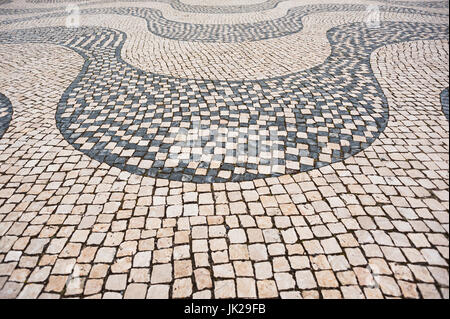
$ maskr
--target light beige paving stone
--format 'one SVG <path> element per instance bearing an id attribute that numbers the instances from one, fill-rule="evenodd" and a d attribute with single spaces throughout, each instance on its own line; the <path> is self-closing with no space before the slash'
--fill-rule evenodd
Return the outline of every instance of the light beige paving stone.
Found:
<path id="1" fill-rule="evenodd" d="M 309 289 L 316 288 L 317 284 L 311 271 L 307 270 L 303 270 L 301 271 L 297 271 L 295 274 L 296 279 L 298 287 L 301 289 Z"/>
<path id="2" fill-rule="evenodd" d="M 173 298 L 185 298 L 189 297 L 192 293 L 192 283 L 191 278 L 185 278 L 183 279 L 177 279 L 174 281 L 173 290 L 172 294 Z"/>
<path id="3" fill-rule="evenodd" d="M 327 288 L 334 288 L 339 286 L 338 282 L 337 281 L 333 272 L 331 271 L 324 270 L 324 271 L 315 272 L 315 275 L 317 279 L 319 286 Z"/>
<path id="4" fill-rule="evenodd" d="M 45 288 L 43 289 L 47 292 L 55 292 L 60 293 L 64 288 L 67 283 L 68 277 L 66 276 L 50 276 L 48 280 L 48 282 Z"/>
<path id="5" fill-rule="evenodd" d="M 259 281 L 260 280 L 257 281 L 258 297 L 262 299 L 270 298 L 274 298 L 278 297 L 278 290 L 277 290 L 275 281 L 271 280 L 265 280 Z"/>
<path id="6" fill-rule="evenodd" d="M 288 273 L 276 273 L 274 276 L 279 290 L 287 290 L 294 289 L 296 284 L 294 279 L 292 275 Z"/>
<path id="7" fill-rule="evenodd" d="M 254 245 L 249 245 L 249 251 L 250 259 L 256 261 L 268 260 L 267 250 L 266 246 L 261 244 L 252 244 Z"/>
<path id="8" fill-rule="evenodd" d="M 101 291 L 103 287 L 103 280 L 101 279 L 91 279 L 86 281 L 84 292 L 85 295 L 92 295 L 101 292 Z"/>

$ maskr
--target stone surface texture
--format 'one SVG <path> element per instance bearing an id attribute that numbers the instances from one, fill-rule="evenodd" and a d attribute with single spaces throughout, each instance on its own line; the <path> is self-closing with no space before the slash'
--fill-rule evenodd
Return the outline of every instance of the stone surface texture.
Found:
<path id="1" fill-rule="evenodd" d="M 0 299 L 89 298 L 163 299 L 170 298 L 368 298 L 449 299 L 449 137 L 448 92 L 449 83 L 448 1 L 432 0 L 162 0 L 144 1 L 84 0 L 0 0 Z"/>

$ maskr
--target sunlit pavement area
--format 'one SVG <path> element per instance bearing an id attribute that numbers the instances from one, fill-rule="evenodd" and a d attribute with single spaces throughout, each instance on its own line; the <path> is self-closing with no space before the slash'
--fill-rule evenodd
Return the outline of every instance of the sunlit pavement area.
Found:
<path id="1" fill-rule="evenodd" d="M 0 298 L 420 298 L 449 298 L 449 82 L 449 1 L 397 0 L 164 0 L 142 1 L 0 0 Z"/>

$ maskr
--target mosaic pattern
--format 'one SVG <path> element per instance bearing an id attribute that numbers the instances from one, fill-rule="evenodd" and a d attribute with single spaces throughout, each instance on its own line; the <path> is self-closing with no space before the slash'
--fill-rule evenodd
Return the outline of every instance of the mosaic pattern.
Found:
<path id="1" fill-rule="evenodd" d="M 268 0 L 263 2 L 240 5 L 216 5 L 216 6 L 197 4 L 187 4 L 180 0 L 151 0 L 148 2 L 157 2 L 166 3 L 172 6 L 174 9 L 185 12 L 200 13 L 225 14 L 240 13 L 253 12 L 258 11 L 262 11 L 274 8 L 280 3 L 286 0 Z M 17 13 L 21 12 L 23 13 L 28 12 L 32 12 L 39 9 L 17 9 L 21 11 L 10 11 Z M 120 0 L 106 0 L 97 2 L 98 3 L 109 3 L 120 2 Z M 139 2 L 143 0 L 126 0 L 126 2 Z M 51 0 L 45 1 L 45 0 L 38 3 L 50 3 Z M 57 9 L 66 8 L 64 7 L 57 8 L 53 8 L 53 10 Z"/>
<path id="2" fill-rule="evenodd" d="M 7 97 L 1 93 L 0 94 L 0 139 L 6 131 L 8 129 L 10 121 L 11 121 L 12 113 L 12 107 L 11 103 Z"/>
<path id="3" fill-rule="evenodd" d="M 302 17 L 303 31 L 267 40 L 257 40 L 229 26 L 279 20 L 296 4 L 284 2 L 262 14 L 224 14 L 222 0 L 181 0 L 168 3 L 205 7 L 218 14 L 174 14 L 170 6 L 157 6 L 163 17 L 175 17 L 204 33 L 189 41 L 173 41 L 147 32 L 146 21 L 132 16 L 104 15 L 82 16 L 83 28 L 65 28 L 65 18 L 34 19 L 0 26 L 0 90 L 13 102 L 14 112 L 7 132 L 0 140 L 0 298 L 113 298 L 117 299 L 168 298 L 398 298 L 449 299 L 449 122 L 443 115 L 442 91 L 449 87 L 449 52 L 447 10 L 423 7 L 422 12 L 380 14 L 380 26 L 366 26 L 366 12 L 351 11 L 312 13 Z M 269 58 L 280 59 L 275 50 L 288 52 L 293 60 L 308 56 L 300 64 L 284 63 L 290 68 L 256 80 L 211 80 L 226 73 L 220 66 L 225 64 L 239 76 L 243 68 L 258 69 L 251 58 L 244 65 L 231 63 L 223 49 L 229 47 L 240 55 L 252 46 Z M 136 57 L 167 64 L 167 73 L 150 72 Z M 128 7 L 131 13 L 142 4 L 102 2 L 101 8 Z M 229 0 L 233 7 L 265 4 L 264 0 Z M 192 58 L 184 76 L 168 76 L 176 73 L 171 58 L 183 66 Z M 374 1 L 329 0 L 327 4 L 360 5 Z M 38 8 L 21 0 L 16 0 L 7 8 Z M 215 35 L 209 24 L 216 23 L 218 32 L 234 31 L 234 36 Z M 173 30 L 160 25 L 158 33 L 177 36 Z M 186 168 L 178 154 L 190 153 Z M 281 159 L 281 165 L 267 165 L 266 159 Z M 188 50 L 203 50 L 195 59 Z M 204 63 L 211 56 L 219 63 Z M 239 32 L 249 41 L 239 42 Z M 229 133 L 223 137 L 210 132 Z"/>
<path id="4" fill-rule="evenodd" d="M 80 10 L 80 14 L 84 15 L 103 14 L 113 14 L 134 16 L 142 18 L 146 20 L 148 29 L 151 33 L 164 38 L 181 41 L 218 42 L 233 42 L 258 41 L 286 36 L 300 32 L 303 29 L 302 18 L 314 13 L 329 12 L 340 12 L 365 11 L 368 6 L 362 5 L 318 5 L 302 6 L 294 9 L 290 9 L 284 17 L 278 19 L 254 23 L 236 24 L 231 25 L 201 24 L 182 23 L 165 19 L 160 10 L 145 8 L 97 8 Z M 448 14 L 440 13 L 431 13 L 409 8 L 386 7 L 380 6 L 378 12 L 387 12 L 407 14 L 425 14 L 430 16 L 443 17 L 449 16 Z M 38 19 L 68 16 L 66 12 L 61 13 L 55 13 L 34 17 L 23 18 L 8 20 L 0 22 L 2 24 L 8 24 Z"/>
<path id="5" fill-rule="evenodd" d="M 169 5 L 174 9 L 182 12 L 214 14 L 223 14 L 244 13 L 265 11 L 273 9 L 287 0 L 271 0 L 243 5 L 206 5 L 185 3 L 179 0 L 153 0 L 147 2 L 164 3 Z M 384 2 L 390 5 L 411 6 L 429 8 L 448 8 L 448 1 L 415 2 L 411 1 L 382 0 L 377 2 Z M 45 8 L 21 9 L 0 9 L 0 14 L 18 14 L 44 12 L 50 11 L 65 10 L 66 6 L 59 6 L 61 7 Z M 43 3 L 71 3 L 78 2 L 77 4 L 81 7 L 91 4 L 92 1 L 84 0 L 86 1 L 66 0 L 57 1 L 49 0 L 27 0 L 27 2 L 36 4 Z M 93 1 L 97 4 L 113 4 L 116 2 L 123 2 L 125 1 L 111 0 L 102 0 L 98 1 Z M 134 2 L 142 2 L 142 0 L 127 0 L 124 2 L 130 2 L 130 4 Z M 4 3 L 8 3 L 10 0 L 4 0 Z"/>
<path id="6" fill-rule="evenodd" d="M 50 30 L 18 31 L 0 36 L 0 42 L 8 43 L 12 37 L 35 42 L 47 42 L 61 38 L 57 43 L 77 43 L 75 48 L 87 58 L 85 70 L 71 86 L 61 100 L 56 117 L 58 126 L 65 138 L 76 148 L 99 161 L 136 174 L 182 181 L 191 181 L 203 183 L 250 180 L 266 176 L 277 176 L 287 172 L 306 171 L 343 160 L 369 146 L 385 127 L 388 113 L 386 101 L 370 71 L 369 56 L 376 47 L 391 41 L 408 41 L 419 39 L 446 37 L 449 28 L 442 26 L 410 24 L 388 24 L 374 31 L 359 24 L 332 29 L 328 34 L 333 53 L 324 64 L 301 73 L 265 81 L 228 83 L 199 80 L 177 79 L 145 73 L 124 63 L 118 54 L 124 36 L 106 31 L 93 33 L 88 29 L 69 31 L 65 28 Z M 351 68 L 355 75 L 351 82 L 341 76 Z M 343 38 L 352 38 L 353 45 L 343 45 Z M 344 62 L 342 56 L 348 57 Z"/>
<path id="7" fill-rule="evenodd" d="M 39 4 L 42 3 L 49 3 L 53 4 L 54 3 L 81 3 L 90 1 L 92 0 L 26 0 L 27 3 Z"/>
<path id="8" fill-rule="evenodd" d="M 244 5 L 223 5 L 213 6 L 197 4 L 186 4 L 179 0 L 151 0 L 148 2 L 154 2 L 167 3 L 174 9 L 184 12 L 218 14 L 224 14 L 241 13 L 262 11 L 275 8 L 278 4 L 286 0 L 268 0 L 264 2 Z M 65 5 L 60 7 L 52 8 L 17 9 L 0 9 L 0 14 L 17 14 L 52 11 L 65 9 Z M 97 3 L 109 3 L 114 4 L 114 2 L 120 2 L 120 0 L 105 0 L 96 2 Z M 128 0 L 125 2 L 139 2 L 142 0 Z M 39 3 L 51 3 L 43 1 Z M 81 3 L 78 5 L 82 6 L 85 5 Z"/>
<path id="9" fill-rule="evenodd" d="M 443 113 L 444 113 L 448 121 L 449 119 L 449 88 L 447 88 L 443 90 L 441 94 L 441 100 Z"/>
<path id="10" fill-rule="evenodd" d="M 411 1 L 391 0 L 374 0 L 372 1 L 380 2 L 384 2 L 393 5 L 411 6 L 416 7 L 437 8 L 448 8 L 449 6 L 449 2 L 448 0 L 438 1 Z"/>

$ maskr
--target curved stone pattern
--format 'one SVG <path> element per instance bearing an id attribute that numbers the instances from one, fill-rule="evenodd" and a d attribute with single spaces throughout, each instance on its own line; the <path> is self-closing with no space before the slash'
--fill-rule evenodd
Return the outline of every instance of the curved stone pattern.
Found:
<path id="1" fill-rule="evenodd" d="M 280 3 L 287 0 L 250 0 L 246 1 L 246 4 L 242 4 L 242 1 L 228 1 L 219 5 L 205 3 L 208 1 L 194 1 L 172 0 L 148 0 L 145 2 L 158 2 L 167 3 L 173 6 L 175 9 L 186 12 L 203 13 L 239 13 L 257 11 L 265 10 L 273 8 Z M 92 0 L 26 0 L 27 3 L 53 3 L 76 2 L 81 2 L 94 1 Z M 98 3 L 133 2 L 143 2 L 143 0 L 105 0 L 101 1 L 95 1 Z"/>
<path id="2" fill-rule="evenodd" d="M 441 94 L 441 100 L 442 108 L 443 112 L 447 119 L 448 121 L 449 119 L 449 88 L 447 88 L 443 90 Z"/>
<path id="3" fill-rule="evenodd" d="M 13 114 L 12 106 L 10 101 L 6 96 L 1 93 L 0 94 L 0 139 L 8 129 L 10 122 L 12 118 L 12 112 Z"/>
<path id="4" fill-rule="evenodd" d="M 196 24 L 173 21 L 164 18 L 163 13 L 159 10 L 148 8 L 93 8 L 80 10 L 80 15 L 115 14 L 120 15 L 133 16 L 145 19 L 147 23 L 148 30 L 152 33 L 160 37 L 178 41 L 203 42 L 220 42 L 225 43 L 242 42 L 246 41 L 251 42 L 283 37 L 300 32 L 303 28 L 302 18 L 315 13 L 330 12 L 350 12 L 359 11 L 364 12 L 367 6 L 363 5 L 354 5 L 323 4 L 319 5 L 307 5 L 288 10 L 287 14 L 283 17 L 277 19 L 253 23 L 235 24 Z M 419 14 L 440 17 L 447 17 L 449 14 L 437 13 L 432 13 L 411 8 L 404 8 L 385 6 L 379 6 L 379 12 L 386 12 L 408 14 Z M 49 18 L 62 17 L 68 14 L 63 12 L 61 13 L 51 13 L 45 15 L 7 20 L 0 22 L 0 25 Z"/>
<path id="5" fill-rule="evenodd" d="M 179 0 L 151 0 L 148 2 L 158 2 L 167 3 L 177 10 L 185 12 L 196 13 L 226 14 L 237 13 L 243 13 L 261 11 L 272 9 L 276 7 L 280 3 L 287 0 L 270 0 L 260 3 L 254 3 L 246 5 L 224 5 L 220 6 L 200 5 L 193 5 L 184 3 Z M 22 9 L 4 9 L 0 10 L 0 14 L 18 14 L 38 12 L 54 11 L 58 10 L 65 9 L 65 5 L 64 7 L 46 8 Z M 98 3 L 111 3 L 118 2 L 121 0 L 106 0 L 97 2 Z M 142 2 L 142 0 L 127 0 L 127 2 Z"/>
<path id="6" fill-rule="evenodd" d="M 57 3 L 82 3 L 89 2 L 92 0 L 26 0 L 27 3 L 39 4 L 44 3 L 54 4 Z"/>
<path id="7" fill-rule="evenodd" d="M 131 53 L 167 63 L 167 50 L 178 51 L 175 42 L 149 33 L 144 19 L 114 15 L 83 16 L 84 29 L 65 29 L 64 17 L 0 27 L 0 44 L 0 89 L 14 104 L 14 116 L 0 143 L 0 299 L 11 298 L 132 298 L 326 298 L 448 298 L 449 123 L 442 113 L 441 92 L 448 87 L 449 55 L 447 20 L 420 16 L 379 15 L 384 22 L 379 29 L 364 30 L 364 12 L 319 14 L 304 19 L 303 35 L 321 39 L 318 47 L 293 36 L 250 44 L 260 44 L 263 51 L 276 41 L 278 49 L 298 58 L 294 47 L 302 46 L 316 58 L 298 72 L 290 62 L 287 76 L 257 81 L 200 81 L 195 77 L 153 75 L 124 63 Z M 192 122 L 197 126 L 218 130 L 255 127 L 269 128 L 290 140 L 293 151 L 298 133 L 316 137 L 321 148 L 330 138 L 346 143 L 344 130 L 374 122 L 378 113 L 385 120 L 388 105 L 388 124 L 370 146 L 340 162 L 309 171 L 249 181 L 206 184 L 173 181 L 133 174 L 97 160 L 114 154 L 127 165 L 149 165 L 134 154 L 139 151 L 176 154 L 176 135 L 172 140 L 165 130 L 176 134 Z M 193 180 L 199 181 L 218 164 L 206 157 L 200 160 L 208 167 L 200 167 L 193 160 L 186 169 L 195 169 Z M 246 43 L 207 44 L 205 52 L 229 64 L 220 46 L 246 47 Z M 111 143 L 113 137 L 118 143 L 104 153 L 87 156 L 90 144 Z M 220 156 L 221 138 L 209 138 L 210 145 Z M 231 135 L 225 152 L 244 142 Z M 58 129 L 63 127 L 79 146 L 73 147 Z M 153 148 L 139 137 L 154 133 Z M 180 0 L 189 3 L 217 3 L 221 0 Z M 131 44 L 129 52 L 123 48 L 129 43 L 141 43 L 148 39 L 146 48 Z M 166 175 L 175 163 L 164 159 Z M 129 155 L 132 142 L 143 148 Z M 165 52 L 158 43 L 171 43 Z M 332 131 L 339 123 L 344 127 L 340 132 Z M 331 155 L 322 147 L 320 156 Z M 136 40 L 136 33 L 149 35 Z M 281 123 L 268 123 L 280 117 Z M 178 56 L 192 58 L 181 51 Z M 252 162 L 242 157 L 241 164 Z M 219 66 L 212 69 L 223 74 Z"/>
<path id="8" fill-rule="evenodd" d="M 1 33 L 0 42 L 14 43 L 23 39 L 30 42 L 47 42 L 65 45 L 81 54 L 86 60 L 83 70 L 63 96 L 59 104 L 56 117 L 58 128 L 69 143 L 94 159 L 136 174 L 178 180 L 200 182 L 241 181 L 299 171 L 304 171 L 341 161 L 367 147 L 376 139 L 387 123 L 388 109 L 385 99 L 370 68 L 369 56 L 373 50 L 389 43 L 427 39 L 448 38 L 448 26 L 414 23 L 382 23 L 379 29 L 366 28 L 364 24 L 355 23 L 331 29 L 327 34 L 332 50 L 331 56 L 321 65 L 298 73 L 270 80 L 252 81 L 214 81 L 176 78 L 143 72 L 124 62 L 119 55 L 125 34 L 100 28 L 48 28 Z"/>
<path id="9" fill-rule="evenodd" d="M 1 71 L 2 84 L 17 110 L 22 107 L 24 118 L 29 119 L 41 108 L 40 116 L 23 123 L 29 124 L 27 132 L 12 123 L 6 138 L 15 145 L 1 150 L 5 143 L 0 143 L 1 160 L 0 174 L 3 181 L 1 209 L 5 216 L 37 216 L 33 220 L 21 218 L 19 229 L 8 217 L 0 222 L 2 233 L 0 250 L 3 255 L 21 255 L 20 260 L 57 260 L 44 268 L 42 262 L 26 264 L 5 258 L 1 264 L 6 282 L 0 292 L 1 298 L 195 298 L 202 297 L 213 298 L 311 298 L 448 298 L 447 224 L 448 208 L 448 123 L 442 115 L 439 94 L 429 94 L 448 79 L 448 55 L 439 54 L 449 46 L 445 43 L 422 47 L 408 42 L 380 48 L 371 55 L 371 65 L 387 97 L 390 109 L 390 121 L 384 132 L 372 146 L 341 163 L 305 173 L 250 182 L 207 185 L 168 182 L 134 175 L 100 164 L 75 150 L 64 141 L 54 125 L 54 109 L 64 89 L 83 64 L 64 48 L 45 44 L 11 45 L 0 53 L 0 70 L 14 70 L 15 66 L 56 53 L 42 63 L 21 70 L 22 79 L 28 77 L 28 81 L 13 80 Z M 230 259 L 229 265 L 235 274 L 234 285 L 200 290 L 206 276 L 213 283 L 221 283 L 224 272 L 216 272 L 216 263 L 222 264 L 224 254 Z M 270 291 L 251 272 L 239 288 L 243 269 L 258 269 L 262 262 L 273 267 L 273 284 Z M 314 290 L 303 285 L 303 278 L 319 278 L 325 271 L 317 263 L 325 264 L 330 274 L 322 282 L 331 277 L 334 283 L 333 294 L 317 285 Z M 61 277 L 77 277 L 81 272 L 98 274 L 98 266 L 113 270 L 99 279 L 80 280 L 82 286 L 58 284 Z M 185 276 L 196 274 L 182 294 L 171 295 L 179 287 L 178 274 L 193 265 Z M 391 269 L 392 274 L 381 282 L 378 291 L 373 288 L 381 264 L 382 270 Z M 80 262 L 83 268 L 68 275 L 58 275 L 66 269 L 64 262 Z M 121 290 L 112 294 L 108 289 L 119 273 L 123 277 Z M 430 237 L 429 246 L 424 249 L 405 238 Z M 38 279 L 38 283 L 18 284 L 16 279 L 24 273 Z M 139 294 L 134 293 L 136 285 L 131 278 L 145 278 L 144 290 Z M 288 286 L 278 277 L 291 275 L 294 282 Z M 159 277 L 167 274 L 164 291 L 154 289 L 161 287 Z M 413 275 L 429 274 L 425 290 L 422 279 Z M 209 244 L 199 252 L 198 237 Z M 422 104 L 435 106 L 435 112 L 422 108 Z M 400 264 L 393 260 L 393 252 L 399 252 Z M 420 59 L 423 52 L 431 52 L 431 58 Z M 411 276 L 404 291 L 404 274 Z M 97 257 L 115 250 L 106 260 Z M 35 74 L 43 75 L 38 78 L 43 85 L 36 86 Z M 199 255 L 211 262 L 199 264 Z M 421 60 L 432 67 L 423 68 L 417 60 Z M 64 80 L 52 73 L 51 69 L 57 70 Z M 411 70 L 415 72 L 416 78 L 404 73 Z M 144 277 L 150 270 L 158 276 Z M 404 207 L 410 203 L 422 208 Z M 267 252 L 261 261 L 259 251 Z M 41 91 L 48 85 L 52 92 Z M 20 88 L 13 96 L 11 88 Z M 406 177 L 407 170 L 416 177 Z M 48 186 L 53 191 L 39 191 Z M 31 197 L 30 206 L 23 205 Z M 339 281 L 349 274 L 351 279 Z M 252 294 L 246 293 L 253 284 Z M 341 265 L 348 265 L 343 273 Z"/>
<path id="10" fill-rule="evenodd" d="M 392 0 L 372 0 L 370 1 L 379 2 L 383 2 L 391 5 L 395 5 L 410 6 L 415 7 L 434 8 L 448 8 L 449 6 L 449 2 L 448 0 L 440 1 L 412 1 Z"/>

